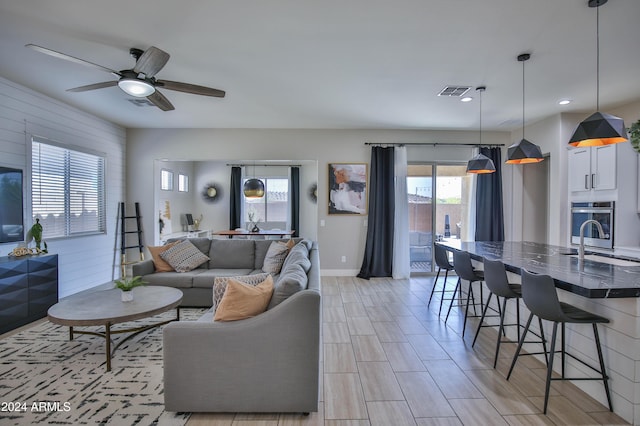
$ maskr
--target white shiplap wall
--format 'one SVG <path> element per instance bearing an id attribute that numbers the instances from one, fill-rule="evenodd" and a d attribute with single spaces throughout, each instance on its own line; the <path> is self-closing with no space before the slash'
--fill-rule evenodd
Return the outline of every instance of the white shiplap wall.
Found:
<path id="1" fill-rule="evenodd" d="M 106 188 L 107 234 L 103 235 L 48 240 L 49 252 L 59 254 L 59 273 L 60 297 L 64 297 L 82 290 L 110 281 L 113 269 L 116 215 L 118 202 L 124 199 L 124 182 L 126 130 L 118 126 L 0 77 L 0 165 L 23 169 L 25 173 L 25 227 L 31 227 L 30 172 L 30 145 L 32 135 L 71 145 L 85 147 L 106 154 Z M 0 255 L 7 255 L 17 244 L 0 244 Z"/>

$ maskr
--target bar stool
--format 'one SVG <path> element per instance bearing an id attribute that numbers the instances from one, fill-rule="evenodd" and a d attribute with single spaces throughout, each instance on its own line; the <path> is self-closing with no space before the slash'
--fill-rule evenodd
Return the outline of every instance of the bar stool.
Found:
<path id="1" fill-rule="evenodd" d="M 551 380 L 602 380 L 603 382 L 610 411 L 613 411 L 608 383 L 597 326 L 598 323 L 609 323 L 608 319 L 573 306 L 559 301 L 553 278 L 547 275 L 541 275 L 531 273 L 522 269 L 522 295 L 524 303 L 531 312 L 512 362 L 507 378 L 508 381 L 516 362 L 533 316 L 553 322 L 552 338 L 547 367 L 547 372 L 543 413 L 546 414 L 547 410 L 550 386 Z M 600 366 L 600 370 L 590 365 L 584 361 L 566 352 L 565 343 L 565 323 L 586 324 L 592 324 L 598 357 Z M 565 360 L 567 354 L 579 362 L 600 374 L 602 378 L 571 378 L 565 377 Z M 562 324 L 561 331 L 561 378 L 552 378 L 558 324 Z"/>
<path id="2" fill-rule="evenodd" d="M 490 291 L 489 295 L 483 310 L 482 314 L 472 345 L 474 346 L 482 327 L 499 327 L 493 367 L 495 369 L 497 364 L 500 348 L 502 342 L 512 342 L 509 340 L 503 341 L 501 335 L 505 335 L 504 326 L 517 326 L 517 341 L 520 341 L 520 308 L 519 300 L 522 296 L 521 291 L 521 286 L 518 284 L 512 284 L 508 282 L 505 266 L 501 261 L 483 258 L 485 283 Z M 500 306 L 500 297 L 502 297 L 503 301 L 499 316 L 500 320 L 498 325 L 493 325 L 483 324 L 491 299 L 495 294 L 498 306 Z M 516 317 L 517 319 L 515 324 L 504 324 L 507 301 L 512 299 L 516 299 Z"/>
<path id="3" fill-rule="evenodd" d="M 429 300 L 428 305 L 429 306 L 431 302 L 433 296 L 436 289 L 437 281 L 441 272 L 441 270 L 445 270 L 444 282 L 442 286 L 441 298 L 440 303 L 439 311 L 438 315 L 440 316 L 444 300 L 445 292 L 452 292 L 452 290 L 446 290 L 448 274 L 448 272 L 454 270 L 454 267 L 449 261 L 448 253 L 446 249 L 438 244 L 434 244 L 434 256 L 435 262 L 438 267 L 438 269 Z"/>
<path id="4" fill-rule="evenodd" d="M 446 323 L 454 303 L 455 295 L 459 288 L 462 294 L 461 285 L 461 280 L 463 279 L 469 281 L 469 288 L 466 299 L 464 320 L 462 333 L 462 337 L 464 337 L 468 315 L 469 307 L 473 305 L 474 313 L 471 317 L 478 317 L 475 310 L 477 305 L 482 306 L 482 285 L 480 285 L 480 303 L 476 303 L 473 294 L 473 282 L 484 282 L 484 275 L 483 271 L 474 269 L 471 262 L 470 254 L 465 251 L 457 250 L 453 252 L 454 262 L 454 270 L 458 276 L 458 280 L 454 292 L 454 296 L 451 300 L 445 321 Z M 455 306 L 462 306 L 461 303 Z"/>
<path id="5" fill-rule="evenodd" d="M 501 343 L 519 343 L 521 335 L 520 306 L 519 300 L 522 298 L 521 289 L 521 285 L 509 283 L 504 265 L 501 261 L 484 258 L 483 261 L 484 266 L 485 282 L 490 291 L 490 294 L 485 305 L 472 345 L 473 348 L 482 327 L 499 327 L 493 367 L 496 369 Z M 496 325 L 483 324 L 491 299 L 494 294 L 498 303 L 500 322 Z M 504 324 L 506 313 L 507 300 L 516 299 L 516 324 Z M 517 326 L 517 340 L 514 342 L 510 340 L 503 340 L 501 335 L 506 336 L 504 328 L 508 326 Z M 530 355 L 545 354 L 546 359 L 546 342 L 543 335 L 535 335 L 542 340 L 536 341 L 526 341 L 523 343 L 542 343 L 545 352 L 527 353 Z M 542 329 L 542 320 L 538 318 L 541 331 Z M 500 297 L 504 300 L 500 309 Z"/>

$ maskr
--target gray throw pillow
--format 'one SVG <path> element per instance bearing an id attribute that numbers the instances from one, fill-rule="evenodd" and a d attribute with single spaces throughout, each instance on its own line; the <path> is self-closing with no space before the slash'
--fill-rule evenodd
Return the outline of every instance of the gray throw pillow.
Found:
<path id="1" fill-rule="evenodd" d="M 287 244 L 279 241 L 275 241 L 271 243 L 265 256 L 263 264 L 261 269 L 267 273 L 275 274 L 279 274 L 284 262 L 286 258 L 289 253 L 289 248 Z"/>
<path id="2" fill-rule="evenodd" d="M 268 308 L 271 309 L 281 303 L 292 295 L 307 288 L 308 281 L 308 277 L 302 266 L 299 264 L 292 263 L 285 269 L 283 269 L 277 282 L 270 302 Z"/>
<path id="3" fill-rule="evenodd" d="M 160 257 L 168 263 L 178 272 L 187 272 L 196 268 L 210 259 L 205 255 L 187 239 L 177 244 L 160 254 Z"/>

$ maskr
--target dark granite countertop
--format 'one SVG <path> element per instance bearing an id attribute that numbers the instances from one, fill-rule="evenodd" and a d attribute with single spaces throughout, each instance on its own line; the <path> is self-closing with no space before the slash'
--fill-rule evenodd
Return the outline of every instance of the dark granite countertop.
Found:
<path id="1" fill-rule="evenodd" d="M 444 246 L 463 250 L 469 252 L 472 259 L 482 261 L 483 257 L 501 260 L 508 271 L 519 274 L 522 268 L 532 272 L 546 274 L 554 278 L 557 287 L 575 294 L 590 298 L 615 298 L 640 297 L 640 260 L 636 265 L 622 266 L 584 259 L 581 263 L 578 258 L 569 254 L 576 254 L 576 250 L 563 247 L 530 242 L 464 242 L 457 240 L 450 240 L 437 243 Z"/>

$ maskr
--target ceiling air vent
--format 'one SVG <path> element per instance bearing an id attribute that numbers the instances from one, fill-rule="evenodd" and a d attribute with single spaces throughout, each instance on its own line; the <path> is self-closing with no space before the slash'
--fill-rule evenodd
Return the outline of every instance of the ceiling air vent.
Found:
<path id="1" fill-rule="evenodd" d="M 470 86 L 459 86 L 449 85 L 451 86 L 446 86 L 437 96 L 457 97 L 461 97 L 472 87 Z"/>
<path id="2" fill-rule="evenodd" d="M 133 99 L 126 99 L 130 102 L 135 105 L 139 107 L 146 107 L 151 106 L 151 107 L 155 106 L 152 102 L 147 99 L 143 98 L 137 98 Z"/>

